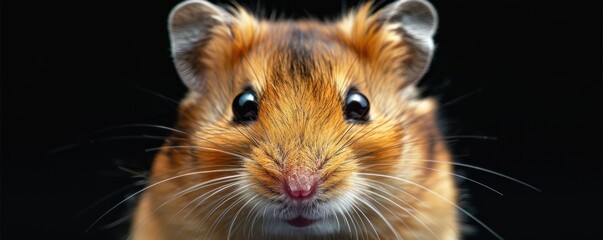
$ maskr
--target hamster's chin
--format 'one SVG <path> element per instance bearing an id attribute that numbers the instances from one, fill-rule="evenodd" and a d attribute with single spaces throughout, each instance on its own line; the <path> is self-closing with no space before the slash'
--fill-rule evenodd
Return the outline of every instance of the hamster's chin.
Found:
<path id="1" fill-rule="evenodd" d="M 270 235 L 283 236 L 302 236 L 323 235 L 330 234 L 342 231 L 345 225 L 337 216 L 331 213 L 335 213 L 328 204 L 315 202 L 303 204 L 295 204 L 289 201 L 288 204 L 271 204 L 265 210 L 265 214 L 262 210 L 263 219 L 263 231 Z"/>
<path id="2" fill-rule="evenodd" d="M 342 226 L 333 218 L 312 219 L 301 216 L 290 219 L 273 219 L 270 221 L 270 226 L 267 226 L 266 229 L 270 235 L 288 235 L 292 236 L 309 235 L 321 235 L 333 233 L 339 231 Z"/>

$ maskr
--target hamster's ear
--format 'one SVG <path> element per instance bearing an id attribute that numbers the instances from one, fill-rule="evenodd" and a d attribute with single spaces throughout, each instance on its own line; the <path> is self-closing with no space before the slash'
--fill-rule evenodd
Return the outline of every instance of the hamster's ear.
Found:
<path id="1" fill-rule="evenodd" d="M 202 74 L 204 68 L 202 60 L 204 52 L 202 48 L 212 36 L 214 28 L 227 26 L 231 22 L 233 17 L 223 9 L 208 2 L 203 0 L 190 0 L 178 4 L 171 12 L 169 16 L 169 32 L 171 44 L 171 50 L 176 68 L 180 77 L 188 88 L 194 90 L 201 90 L 204 80 Z"/>
<path id="2" fill-rule="evenodd" d="M 428 68 L 434 52 L 433 36 L 436 30 L 438 19 L 437 14 L 433 6 L 425 0 L 398 0 L 371 14 L 372 7 L 370 3 L 363 6 L 343 20 L 344 32 L 348 33 L 349 42 L 356 51 L 379 66 L 395 63 L 401 63 L 400 68 L 405 79 L 403 86 L 415 83 L 424 75 Z"/>
<path id="3" fill-rule="evenodd" d="M 379 14 L 383 21 L 397 32 L 402 35 L 402 40 L 413 48 L 413 56 L 408 60 L 404 74 L 408 83 L 415 83 L 423 77 L 429 67 L 434 51 L 434 46 L 433 37 L 436 31 L 438 23 L 438 18 L 436 10 L 430 3 L 425 0 L 399 0 L 382 9 Z"/>

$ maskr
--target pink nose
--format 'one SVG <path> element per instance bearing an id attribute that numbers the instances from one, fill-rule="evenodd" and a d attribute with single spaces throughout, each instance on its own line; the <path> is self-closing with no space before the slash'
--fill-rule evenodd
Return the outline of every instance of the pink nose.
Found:
<path id="1" fill-rule="evenodd" d="M 303 200 L 312 197 L 316 193 L 317 181 L 317 177 L 313 174 L 308 171 L 294 170 L 287 174 L 286 175 L 286 179 L 284 182 L 284 189 L 289 197 L 295 200 Z"/>

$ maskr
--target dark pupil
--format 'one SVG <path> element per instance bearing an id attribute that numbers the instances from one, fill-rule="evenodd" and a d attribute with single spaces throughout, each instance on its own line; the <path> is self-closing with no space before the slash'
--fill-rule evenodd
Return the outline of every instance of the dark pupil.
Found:
<path id="1" fill-rule="evenodd" d="M 347 94 L 345 105 L 345 115 L 347 120 L 352 120 L 366 122 L 364 121 L 368 121 L 369 105 L 368 99 L 365 96 L 358 92 L 353 91 Z"/>
<path id="2" fill-rule="evenodd" d="M 246 91 L 236 96 L 233 102 L 234 121 L 238 123 L 242 123 L 256 120 L 258 112 L 256 96 L 250 91 Z"/>

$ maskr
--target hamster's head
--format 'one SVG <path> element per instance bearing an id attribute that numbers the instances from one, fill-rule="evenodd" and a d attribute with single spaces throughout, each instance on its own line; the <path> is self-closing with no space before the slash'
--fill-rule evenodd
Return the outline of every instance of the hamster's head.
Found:
<path id="1" fill-rule="evenodd" d="M 288 21 L 258 19 L 240 8 L 225 9 L 204 1 L 187 1 L 177 6 L 170 15 L 170 34 L 175 65 L 189 92 L 181 104 L 177 128 L 187 134 L 175 134 L 182 140 L 168 140 L 172 157 L 156 160 L 167 162 L 153 169 L 155 176 L 165 176 L 178 171 L 200 172 L 172 191 L 179 192 L 192 186 L 207 187 L 204 191 L 183 196 L 182 204 L 205 201 L 206 207 L 198 220 L 224 221 L 234 231 L 261 227 L 263 234 L 325 234 L 355 231 L 350 225 L 356 218 L 380 221 L 375 211 L 390 203 L 380 197 L 393 200 L 389 195 L 400 195 L 399 190 L 410 192 L 418 190 L 410 185 L 384 176 L 392 176 L 414 182 L 421 182 L 422 171 L 412 168 L 410 159 L 424 158 L 430 154 L 425 144 L 417 144 L 422 139 L 433 138 L 433 101 L 416 98 L 415 84 L 423 76 L 430 62 L 434 47 L 432 39 L 436 26 L 437 18 L 432 6 L 423 0 L 400 0 L 377 11 L 368 3 L 338 20 L 325 23 L 313 20 Z M 401 200 L 416 201 L 404 195 Z"/>

